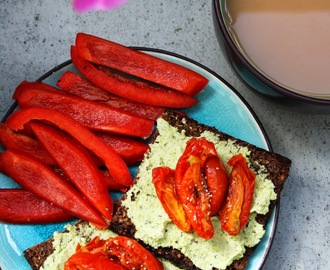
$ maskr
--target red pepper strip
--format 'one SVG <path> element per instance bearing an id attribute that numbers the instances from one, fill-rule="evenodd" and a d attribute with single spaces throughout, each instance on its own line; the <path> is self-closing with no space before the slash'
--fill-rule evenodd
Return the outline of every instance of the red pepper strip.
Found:
<path id="1" fill-rule="evenodd" d="M 125 186 L 131 186 L 133 183 L 130 173 L 127 166 L 117 152 L 107 145 L 91 131 L 69 116 L 57 111 L 51 109 L 36 107 L 31 107 L 29 108 L 21 109 L 11 114 L 6 121 L 7 126 L 17 131 L 24 128 L 24 125 L 31 120 L 41 120 L 52 124 L 70 135 L 91 151 L 97 156 L 102 159 L 105 165 L 116 182 Z"/>
<path id="2" fill-rule="evenodd" d="M 24 134 L 15 132 L 15 131 L 8 128 L 4 123 L 0 123 L 0 143 L 7 148 L 13 149 L 20 150 L 28 154 L 33 156 L 44 163 L 48 165 L 53 167 L 57 165 L 57 164 L 54 160 L 40 143 L 39 141 L 31 137 Z M 101 160 L 92 153 L 91 153 L 95 163 L 99 166 L 104 165 Z M 74 141 L 77 147 L 83 147 L 78 141 Z M 32 130 L 30 134 L 34 137 Z M 118 148 L 120 145 L 118 142 Z"/>
<path id="3" fill-rule="evenodd" d="M 4 123 L 0 123 L 0 144 L 7 148 L 15 149 L 20 150 L 29 154 L 33 156 L 48 165 L 52 166 L 57 165 L 53 159 L 40 143 L 40 142 L 31 137 L 16 132 L 8 128 Z M 99 138 L 114 149 L 123 159 L 127 165 L 133 164 L 142 160 L 145 152 L 149 149 L 148 145 L 144 143 L 133 138 L 114 134 L 106 133 L 94 132 Z M 104 165 L 93 153 L 92 156 L 95 163 L 99 166 Z M 78 146 L 78 142 L 76 142 L 76 146 Z"/>
<path id="4" fill-rule="evenodd" d="M 20 150 L 31 155 L 48 165 L 55 165 L 55 162 L 44 148 L 40 143 L 40 142 L 30 137 L 23 134 L 18 133 L 8 128 L 4 123 L 0 123 L 0 142 L 4 147 L 14 149 Z"/>
<path id="5" fill-rule="evenodd" d="M 55 172 L 41 162 L 26 154 L 17 150 L 7 150 L 0 155 L 0 161 L 3 166 L 4 172 L 20 185 L 41 198 L 63 209 L 74 216 L 87 220 L 102 228 L 106 228 L 108 225 L 105 221 L 84 199 L 80 193 L 67 182 L 59 177 Z"/>
<path id="6" fill-rule="evenodd" d="M 107 239 L 105 245 L 105 249 L 109 252 L 107 256 L 115 256 L 120 260 L 121 264 L 129 269 L 135 269 L 158 270 L 163 270 L 164 268 L 161 262 L 150 252 L 142 246 L 135 240 L 124 236 L 118 236 L 114 238 Z"/>
<path id="7" fill-rule="evenodd" d="M 229 179 L 229 186 L 228 195 L 225 204 L 222 208 L 220 214 L 220 218 L 223 230 L 227 231 L 231 235 L 238 235 L 243 227 L 245 226 L 248 221 L 252 201 L 254 192 L 255 177 L 254 173 L 250 171 L 246 164 L 245 158 L 240 154 L 231 158 L 228 162 L 233 167 Z"/>
<path id="8" fill-rule="evenodd" d="M 206 159 L 204 166 L 204 172 L 207 185 L 212 197 L 211 202 L 211 217 L 217 213 L 218 213 L 226 197 L 228 188 L 228 178 L 226 169 L 221 159 L 216 155 L 212 155 Z"/>
<path id="9" fill-rule="evenodd" d="M 40 143 L 39 141 L 22 133 L 18 133 L 11 129 L 7 127 L 5 123 L 0 123 L 0 143 L 7 148 L 13 149 L 20 150 L 28 154 L 33 156 L 44 163 L 50 166 L 55 166 L 58 164 L 54 160 Z M 95 163 L 100 166 L 103 165 L 102 161 L 93 154 L 91 153 Z M 75 142 L 76 147 L 84 147 L 76 140 Z M 125 147 L 118 143 L 117 145 L 119 148 L 119 152 L 123 150 L 119 147 Z"/>
<path id="10" fill-rule="evenodd" d="M 83 33 L 78 33 L 76 37 L 76 45 L 78 55 L 83 58 L 94 63 L 104 65 L 121 71 L 165 86 L 192 96 L 198 93 L 204 88 L 208 81 L 206 78 L 194 71 L 174 63 L 158 58 L 146 53 L 131 49 L 117 43 L 94 36 Z"/>
<path id="11" fill-rule="evenodd" d="M 25 80 L 24 79 L 17 87 L 17 89 L 23 88 L 21 89 L 30 88 L 37 90 L 51 91 L 56 92 L 60 90 L 54 87 L 38 81 L 32 82 Z"/>
<path id="12" fill-rule="evenodd" d="M 51 127 L 37 123 L 29 123 L 36 136 L 57 163 L 60 168 L 67 176 L 73 184 L 94 207 L 97 210 L 108 220 L 112 220 L 113 203 L 108 191 L 106 182 L 103 176 L 94 162 L 88 151 L 83 148 L 76 147 L 75 140 L 61 132 Z"/>
<path id="13" fill-rule="evenodd" d="M 175 224 L 183 231 L 188 232 L 192 230 L 191 224 L 187 218 L 184 207 L 180 202 L 175 188 L 174 174 L 175 174 L 174 170 L 167 167 L 157 167 L 152 170 L 152 181 L 155 187 L 157 195 L 164 209 L 169 216 L 173 222 Z"/>
<path id="14" fill-rule="evenodd" d="M 103 176 L 106 182 L 106 184 L 109 190 L 115 190 L 123 192 L 126 192 L 128 188 L 115 182 L 113 178 L 109 173 L 109 172 L 104 170 L 100 170 L 100 172 Z M 63 171 L 58 167 L 53 167 L 55 168 L 52 168 L 60 177 L 69 182 L 71 181 Z M 0 170 L 1 172 L 1 167 Z"/>
<path id="15" fill-rule="evenodd" d="M 143 159 L 144 155 L 149 148 L 149 147 L 146 143 L 142 142 L 130 137 L 119 135 L 107 133 L 96 132 L 95 134 L 105 143 L 112 147 L 123 159 L 126 163 L 127 165 L 131 165 L 140 161 Z"/>
<path id="16" fill-rule="evenodd" d="M 109 106 L 70 95 L 62 91 L 52 91 L 30 88 L 26 82 L 17 88 L 13 96 L 21 107 L 35 106 L 48 108 L 60 111 L 70 116 L 90 129 L 135 136 L 145 139 L 153 132 L 154 122 L 152 121 L 124 111 Z"/>
<path id="17" fill-rule="evenodd" d="M 22 189 L 0 189 L 0 221 L 15 224 L 40 224 L 62 222 L 72 220 L 75 218 L 64 210 L 40 198 L 29 191 Z"/>
<path id="18" fill-rule="evenodd" d="M 125 186 L 116 182 L 109 172 L 110 171 L 102 170 L 101 171 L 106 181 L 107 186 L 109 190 L 115 190 L 123 192 L 126 192 L 128 188 Z"/>
<path id="19" fill-rule="evenodd" d="M 147 104 L 161 107 L 180 108 L 190 107 L 197 104 L 197 100 L 190 96 L 179 92 L 158 86 L 153 86 L 150 84 L 143 81 L 131 79 L 123 76 L 116 75 L 107 68 L 107 72 L 100 70 L 86 60 L 77 55 L 75 47 L 71 45 L 71 58 L 75 67 L 84 76 L 91 82 L 97 86 L 111 93 L 128 99 Z"/>
<path id="20" fill-rule="evenodd" d="M 162 115 L 165 110 L 163 107 L 154 106 L 138 102 L 123 98 L 101 89 L 79 75 L 70 71 L 66 71 L 61 77 L 57 83 L 57 86 L 63 90 L 69 93 L 86 99 L 103 103 L 108 105 L 137 115 L 151 120 L 156 120 Z"/>

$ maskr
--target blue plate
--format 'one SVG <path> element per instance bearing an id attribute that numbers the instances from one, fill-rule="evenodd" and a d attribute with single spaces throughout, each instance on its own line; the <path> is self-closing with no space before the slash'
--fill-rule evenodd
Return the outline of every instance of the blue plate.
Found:
<path id="1" fill-rule="evenodd" d="M 176 54 L 165 51 L 146 48 L 134 48 L 167 60 L 187 67 L 196 71 L 209 79 L 209 83 L 197 96 L 199 103 L 195 106 L 185 110 L 188 115 L 201 123 L 215 127 L 221 131 L 237 138 L 244 140 L 257 146 L 271 151 L 271 146 L 263 128 L 253 111 L 236 90 L 231 87 L 226 81 L 212 71 L 198 63 Z M 0 223 L 0 268 L 3 270 L 10 270 L 15 269 L 26 270 L 31 269 L 29 265 L 25 260 L 23 252 L 28 248 L 50 238 L 54 231 L 62 231 L 64 223 L 44 225 L 16 225 Z M 279 202 L 273 212 L 267 225 L 265 235 L 250 258 L 248 268 L 250 270 L 261 269 L 269 251 L 276 228 L 279 210 Z M 54 86 L 63 73 L 68 70 L 77 72 L 70 60 L 43 75 L 39 80 Z M 0 174 L 0 188 L 17 187 L 17 184 L 7 176 Z M 9 110 L 5 118 L 15 109 L 16 103 Z M 134 175 L 136 168 L 131 168 L 132 175 Z M 116 198 L 119 194 L 111 194 Z"/>

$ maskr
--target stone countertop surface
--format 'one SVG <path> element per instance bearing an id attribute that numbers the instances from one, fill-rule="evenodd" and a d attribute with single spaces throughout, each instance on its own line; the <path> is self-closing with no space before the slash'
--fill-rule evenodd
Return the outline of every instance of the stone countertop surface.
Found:
<path id="1" fill-rule="evenodd" d="M 0 0 L 0 48 L 1 54 L 0 63 L 0 117 L 2 118 L 12 103 L 12 94 L 17 85 L 23 80 L 33 81 L 54 67 L 69 59 L 69 47 L 73 42 L 77 32 L 84 32 L 113 40 L 124 45 L 157 48 L 177 53 L 197 61 L 220 75 L 236 89 L 250 105 L 260 120 L 270 140 L 274 151 L 290 158 L 293 162 L 291 172 L 282 194 L 279 220 L 274 241 L 264 268 L 269 270 L 288 269 L 329 269 L 330 261 L 329 251 L 330 247 L 330 114 L 323 109 L 309 112 L 288 106 L 277 101 L 273 101 L 252 91 L 241 81 L 228 63 L 219 47 L 212 20 L 212 1 L 200 0 L 179 1 L 175 0 L 146 1 L 128 0 L 127 3 L 113 10 L 103 11 L 95 11 L 79 14 L 74 11 L 69 0 L 55 1 L 19 0 Z"/>

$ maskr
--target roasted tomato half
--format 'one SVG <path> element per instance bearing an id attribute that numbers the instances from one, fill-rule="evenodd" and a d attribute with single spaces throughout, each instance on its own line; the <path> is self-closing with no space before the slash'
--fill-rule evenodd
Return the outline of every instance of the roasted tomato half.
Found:
<path id="1" fill-rule="evenodd" d="M 136 241 L 130 238 L 122 236 L 118 236 L 113 238 L 108 238 L 107 240 L 103 240 L 98 237 L 94 238 L 85 246 L 78 245 L 74 254 L 69 258 L 65 264 L 64 270 L 86 270 L 109 269 L 119 270 L 126 269 L 139 269 L 160 270 L 164 269 L 162 263 L 151 253 L 142 246 Z"/>
<path id="2" fill-rule="evenodd" d="M 255 181 L 255 174 L 249 169 L 247 165 L 246 160 L 243 155 L 239 154 L 234 156 L 228 161 L 228 165 L 232 166 L 232 170 L 229 179 L 229 189 L 225 204 L 221 210 L 220 215 L 221 224 L 223 229 L 231 235 L 238 235 L 243 227 L 247 224 L 253 198 L 254 193 Z"/>
<path id="3" fill-rule="evenodd" d="M 225 167 L 220 159 L 213 143 L 203 138 L 192 138 L 187 143 L 184 152 L 178 161 L 175 170 L 165 167 L 155 168 L 153 171 L 153 182 L 155 186 L 157 194 L 164 208 L 175 224 L 184 231 L 193 231 L 203 238 L 208 239 L 212 238 L 214 234 L 214 229 L 211 220 L 211 216 L 216 214 L 219 210 L 224 200 L 227 190 L 227 173 Z"/>

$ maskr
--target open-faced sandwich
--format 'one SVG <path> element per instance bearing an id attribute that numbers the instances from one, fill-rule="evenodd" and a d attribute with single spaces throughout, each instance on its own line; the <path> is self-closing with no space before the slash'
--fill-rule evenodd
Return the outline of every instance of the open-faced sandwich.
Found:
<path id="1" fill-rule="evenodd" d="M 77 243 L 85 245 L 96 236 L 106 239 L 120 234 L 135 239 L 163 261 L 166 269 L 244 269 L 252 252 L 265 233 L 265 225 L 279 196 L 289 172 L 291 162 L 286 158 L 259 148 L 220 132 L 214 128 L 200 124 L 180 113 L 168 110 L 157 122 L 157 130 L 149 149 L 140 165 L 134 184 L 118 202 L 109 230 L 98 230 L 86 223 L 80 223 L 68 226 L 68 232 L 55 234 L 53 239 L 26 250 L 25 255 L 35 270 L 43 264 L 43 269 L 62 269 L 65 262 L 75 251 Z M 185 196 L 196 203 L 189 206 L 180 206 L 182 199 L 174 200 L 178 197 L 178 192 L 173 192 L 176 183 L 175 172 L 194 169 L 181 168 L 182 164 L 178 160 L 189 159 L 190 164 L 198 164 L 203 159 L 203 155 L 209 157 L 218 156 L 228 176 L 227 183 L 220 183 L 226 194 L 220 205 L 216 206 L 211 215 L 200 215 L 194 222 L 187 213 L 183 218 L 180 213 L 201 206 L 202 210 L 209 207 L 204 205 L 204 192 L 211 192 L 206 183 L 199 184 L 188 182 L 195 177 L 192 172 L 181 186 L 186 188 Z M 240 214 L 246 201 L 250 201 L 249 213 L 241 225 Z M 250 196 L 248 189 L 240 190 L 245 181 L 250 181 L 253 191 L 251 200 L 245 199 Z M 203 182 L 208 169 L 213 167 L 204 166 L 198 173 Z M 208 143 L 197 143 L 187 152 L 188 145 L 204 140 Z M 165 185 L 156 185 L 157 179 L 162 178 Z M 242 176 L 233 176 L 233 169 Z M 216 150 L 216 154 L 211 149 L 213 144 Z M 221 188 L 216 188 L 217 192 L 222 193 Z M 212 179 L 212 173 L 208 173 L 209 179 Z M 234 156 L 238 161 L 233 165 Z M 233 205 L 240 200 L 241 205 Z M 193 192 L 189 195 L 189 187 Z M 174 185 L 169 184 L 173 180 Z M 247 168 L 243 167 L 246 162 Z M 243 181 L 239 184 L 234 182 Z M 244 172 L 239 171 L 248 169 Z"/>

